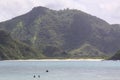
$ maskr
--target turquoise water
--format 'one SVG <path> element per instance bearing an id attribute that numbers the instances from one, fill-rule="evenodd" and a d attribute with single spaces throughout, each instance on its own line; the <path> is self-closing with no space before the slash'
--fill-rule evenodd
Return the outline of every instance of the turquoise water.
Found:
<path id="1" fill-rule="evenodd" d="M 0 61 L 0 80 L 120 80 L 120 62 L 118 61 Z M 49 70 L 49 72 L 46 72 L 46 70 Z M 40 75 L 40 78 L 37 76 Z M 35 74 L 35 78 L 33 77 Z"/>

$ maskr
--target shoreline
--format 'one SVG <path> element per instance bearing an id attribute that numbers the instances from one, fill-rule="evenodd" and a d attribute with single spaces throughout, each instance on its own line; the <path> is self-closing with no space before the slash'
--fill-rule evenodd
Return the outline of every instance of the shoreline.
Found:
<path id="1" fill-rule="evenodd" d="M 1 60 L 4 61 L 103 61 L 105 59 L 27 59 L 23 60 L 25 59 L 22 59 L 18 60 Z"/>

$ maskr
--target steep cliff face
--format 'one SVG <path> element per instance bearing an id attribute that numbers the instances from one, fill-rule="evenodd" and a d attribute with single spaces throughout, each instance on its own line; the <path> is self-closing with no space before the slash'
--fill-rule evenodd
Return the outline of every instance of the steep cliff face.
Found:
<path id="1" fill-rule="evenodd" d="M 12 37 L 17 39 L 28 44 L 28 45 L 33 46 L 37 49 L 42 51 L 45 55 L 49 53 L 49 52 L 46 51 L 48 47 L 49 46 L 60 49 L 59 51 L 58 51 L 61 56 L 61 49 L 63 53 L 64 51 L 68 53 L 69 54 L 71 54 L 72 51 L 72 56 L 75 56 L 73 55 L 78 53 L 79 52 L 76 53 L 75 49 L 79 49 L 85 44 L 89 44 L 90 50 L 91 48 L 90 52 L 87 52 L 88 55 L 92 51 L 94 55 L 96 55 L 93 50 L 93 48 L 95 48 L 94 50 L 97 50 L 97 54 L 102 55 L 110 55 L 117 51 L 120 47 L 119 42 L 120 44 L 120 31 L 119 33 L 120 28 L 117 26 L 111 25 L 106 22 L 103 20 L 96 17 L 83 12 L 78 10 L 69 10 L 69 9 L 57 11 L 48 9 L 49 8 L 41 7 L 38 7 L 34 8 L 29 12 L 25 14 L 7 21 L 0 23 L 0 29 L 6 30 L 11 33 L 11 35 Z M 85 52 L 83 52 L 85 50 L 81 51 L 86 54 Z M 81 56 L 80 53 L 78 57 Z"/>

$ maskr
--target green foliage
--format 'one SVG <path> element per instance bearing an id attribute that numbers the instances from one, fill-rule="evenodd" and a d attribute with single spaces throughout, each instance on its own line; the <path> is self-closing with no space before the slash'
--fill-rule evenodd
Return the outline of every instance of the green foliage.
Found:
<path id="1" fill-rule="evenodd" d="M 70 51 L 71 56 L 74 57 L 79 57 L 77 58 L 81 57 L 85 57 L 87 58 L 94 57 L 92 58 L 107 56 L 105 54 L 97 49 L 95 49 L 97 48 L 89 44 L 86 43 L 81 46 L 81 47 Z"/>
<path id="2" fill-rule="evenodd" d="M 4 32 L 6 31 L 0 30 L 0 44 L 6 44 L 11 40 L 12 40 L 9 34 L 9 33 Z"/>
<path id="3" fill-rule="evenodd" d="M 53 46 L 45 46 L 47 47 L 43 50 L 43 54 L 44 52 L 46 56 L 51 57 L 64 57 L 62 58 L 67 57 L 68 57 L 68 53 L 57 47 Z"/>
<path id="4" fill-rule="evenodd" d="M 120 44 L 119 46 L 120 40 L 120 27 L 119 27 L 115 25 L 111 25 L 106 22 L 105 21 L 94 16 L 92 16 L 81 11 L 77 10 L 73 10 L 67 9 L 58 11 L 47 9 L 49 8 L 41 7 L 38 7 L 34 8 L 28 13 L 12 19 L 8 21 L 0 23 L 0 29 L 2 29 L 6 30 L 10 33 L 13 38 L 17 39 L 26 43 L 30 46 L 34 47 L 38 52 L 40 51 L 44 53 L 47 56 L 52 56 L 57 57 L 61 56 L 61 53 L 67 51 L 67 55 L 71 55 L 72 58 L 74 54 L 75 54 L 79 55 L 76 57 L 80 57 L 82 56 L 78 54 L 82 52 L 82 54 L 88 57 L 93 57 L 93 56 L 97 57 L 105 55 L 109 56 L 110 55 L 111 55 L 120 48 Z M 87 45 L 84 44 L 89 44 L 89 46 Z M 49 50 L 52 50 L 50 53 Z M 49 48 L 47 47 L 50 46 Z M 25 51 L 27 50 L 22 50 Z"/>
<path id="5" fill-rule="evenodd" d="M 24 59 L 39 58 L 43 58 L 44 56 L 39 52 L 38 52 L 34 49 L 30 47 L 26 44 L 16 40 L 13 40 L 10 35 L 6 32 L 4 31 L 0 31 L 0 58 L 1 60 L 6 59 Z"/>
<path id="6" fill-rule="evenodd" d="M 120 50 L 116 52 L 117 53 L 108 59 L 110 60 L 120 60 Z"/>

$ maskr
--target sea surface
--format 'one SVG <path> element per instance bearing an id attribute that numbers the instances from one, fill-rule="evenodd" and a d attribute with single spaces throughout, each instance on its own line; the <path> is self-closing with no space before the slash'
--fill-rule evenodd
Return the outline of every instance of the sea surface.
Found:
<path id="1" fill-rule="evenodd" d="M 120 61 L 0 61 L 0 80 L 120 80 Z M 48 70 L 48 72 L 45 71 Z"/>

